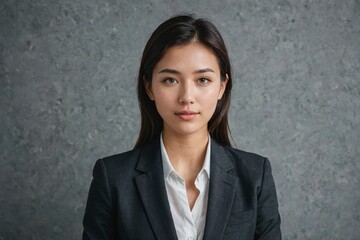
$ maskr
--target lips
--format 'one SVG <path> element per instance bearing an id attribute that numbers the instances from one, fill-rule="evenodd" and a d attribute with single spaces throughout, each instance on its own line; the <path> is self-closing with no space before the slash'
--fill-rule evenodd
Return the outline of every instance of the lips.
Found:
<path id="1" fill-rule="evenodd" d="M 181 112 L 177 112 L 174 114 L 183 120 L 187 120 L 186 121 L 192 120 L 197 114 L 199 114 L 198 112 L 190 111 L 179 111 Z"/>

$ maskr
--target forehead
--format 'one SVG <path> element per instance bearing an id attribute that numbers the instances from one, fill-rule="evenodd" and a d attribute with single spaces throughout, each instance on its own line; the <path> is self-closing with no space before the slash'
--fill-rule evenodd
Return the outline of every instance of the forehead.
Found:
<path id="1" fill-rule="evenodd" d="M 197 42 L 193 42 L 185 45 L 176 45 L 168 48 L 164 55 L 156 65 L 154 69 L 154 74 L 160 71 L 164 68 L 169 68 L 174 69 L 181 72 L 194 71 L 205 68 L 209 68 L 213 69 L 215 73 L 220 72 L 219 67 L 218 61 L 216 56 L 212 50 L 206 46 Z"/>

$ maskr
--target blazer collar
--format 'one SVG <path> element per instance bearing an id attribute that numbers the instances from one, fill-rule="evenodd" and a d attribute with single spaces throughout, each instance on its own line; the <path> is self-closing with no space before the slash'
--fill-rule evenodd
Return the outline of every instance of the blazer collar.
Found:
<path id="1" fill-rule="evenodd" d="M 209 195 L 208 206 L 205 229 L 204 239 L 221 239 L 228 221 L 232 207 L 238 182 L 237 178 L 231 173 L 234 168 L 234 164 L 232 163 L 230 158 L 226 153 L 224 147 L 220 145 L 214 140 L 212 138 L 211 160 L 211 164 L 210 168 L 211 174 L 209 190 Z"/>
<path id="2" fill-rule="evenodd" d="M 160 142 L 159 138 L 155 138 L 152 142 L 142 148 L 137 168 L 137 170 L 144 173 L 134 178 L 136 183 L 147 215 L 157 239 L 177 239 L 176 232 L 172 218 L 170 207 L 168 202 L 164 179 L 162 165 L 162 161 L 160 149 Z M 221 239 L 230 215 L 230 211 L 232 207 L 235 195 L 235 190 L 239 180 L 230 172 L 235 168 L 230 158 L 226 153 L 224 147 L 218 144 L 215 140 L 211 139 L 211 160 L 210 169 L 211 175 L 210 180 L 208 205 L 205 229 L 204 235 L 204 239 Z"/>
<path id="3" fill-rule="evenodd" d="M 157 239 L 177 239 L 176 232 L 172 218 L 170 207 L 168 202 L 164 179 L 163 175 L 162 162 L 160 150 L 160 143 L 159 138 L 155 138 L 152 142 L 142 148 L 137 168 L 138 171 L 143 172 L 143 174 L 136 176 L 135 179 L 145 211 L 155 235 Z"/>

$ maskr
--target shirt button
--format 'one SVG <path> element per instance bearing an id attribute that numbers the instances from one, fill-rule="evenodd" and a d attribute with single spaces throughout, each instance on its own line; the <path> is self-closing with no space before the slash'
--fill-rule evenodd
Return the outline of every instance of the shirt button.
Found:
<path id="1" fill-rule="evenodd" d="M 188 235 L 187 240 L 194 240 L 196 239 L 190 236 L 189 237 Z"/>

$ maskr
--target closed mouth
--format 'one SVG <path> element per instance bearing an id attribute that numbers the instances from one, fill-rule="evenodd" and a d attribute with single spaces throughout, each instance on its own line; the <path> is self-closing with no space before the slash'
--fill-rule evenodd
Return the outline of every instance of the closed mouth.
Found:
<path id="1" fill-rule="evenodd" d="M 198 114 L 198 112 L 190 111 L 181 111 L 179 112 L 174 113 L 177 115 L 194 115 Z"/>

